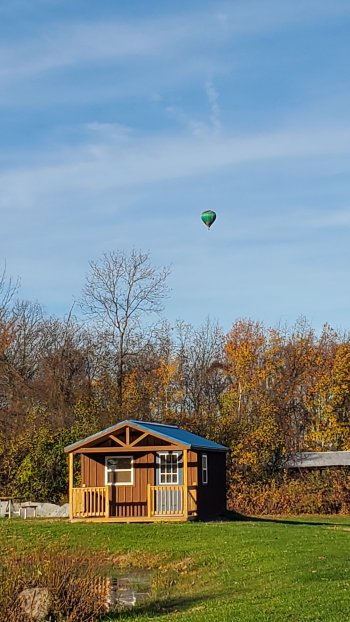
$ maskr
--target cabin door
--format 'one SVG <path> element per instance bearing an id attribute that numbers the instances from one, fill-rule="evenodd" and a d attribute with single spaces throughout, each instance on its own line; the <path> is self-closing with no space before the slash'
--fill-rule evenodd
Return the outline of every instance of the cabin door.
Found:
<path id="1" fill-rule="evenodd" d="M 158 452 L 156 459 L 156 484 L 159 488 L 156 492 L 156 514 L 182 514 L 183 508 L 182 509 L 183 497 L 182 493 L 183 475 L 183 466 L 182 452 L 173 451 L 175 452 Z"/>

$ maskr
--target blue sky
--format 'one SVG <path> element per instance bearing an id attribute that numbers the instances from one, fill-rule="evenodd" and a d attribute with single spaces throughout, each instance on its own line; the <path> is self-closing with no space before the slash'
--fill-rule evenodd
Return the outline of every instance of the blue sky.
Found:
<path id="1" fill-rule="evenodd" d="M 40 301 L 49 313 L 64 315 L 80 294 L 90 260 L 97 260 L 105 251 L 138 248 L 149 252 L 155 265 L 171 265 L 171 294 L 165 310 L 170 321 L 180 318 L 198 325 L 209 315 L 228 329 L 236 318 L 249 317 L 269 325 L 293 322 L 303 314 L 318 331 L 326 321 L 337 328 L 350 329 L 350 176 L 350 93 L 349 88 L 350 28 L 350 2 L 346 0 L 235 0 L 228 2 L 185 1 L 44 0 L 0 0 L 0 263 L 6 262 L 8 275 L 21 278 L 21 297 Z M 214 208 L 218 219 L 209 233 L 200 222 L 200 212 Z"/>

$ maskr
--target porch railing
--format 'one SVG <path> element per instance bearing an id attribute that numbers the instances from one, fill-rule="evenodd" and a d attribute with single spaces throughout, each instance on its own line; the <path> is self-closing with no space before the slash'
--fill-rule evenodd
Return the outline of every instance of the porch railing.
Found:
<path id="1" fill-rule="evenodd" d="M 158 517 L 163 516 L 167 517 L 186 516 L 195 516 L 197 512 L 197 486 L 187 487 L 187 499 L 185 499 L 186 490 L 185 486 L 179 485 L 166 485 L 154 486 L 148 485 L 148 498 L 147 502 L 148 508 L 148 513 L 150 517 Z"/>
<path id="2" fill-rule="evenodd" d="M 107 486 L 102 487 L 92 487 L 72 488 L 72 518 L 109 518 L 109 490 Z"/>
<path id="3" fill-rule="evenodd" d="M 149 485 L 148 490 L 148 508 L 149 516 L 175 516 L 183 514 L 183 486 L 178 485 L 154 486 Z"/>
<path id="4" fill-rule="evenodd" d="M 96 518 L 108 518 L 111 516 L 117 519 L 138 518 L 169 517 L 187 517 L 196 516 L 197 512 L 197 486 L 191 486 L 187 487 L 187 498 L 186 495 L 186 488 L 182 485 L 166 485 L 156 486 L 148 485 L 147 490 L 147 513 L 139 517 L 135 509 L 132 509 L 133 505 L 130 501 L 131 509 L 130 514 L 126 515 L 119 513 L 118 501 L 114 509 L 110 509 L 109 492 L 109 486 L 97 487 L 89 487 L 73 488 L 71 497 L 72 501 L 71 516 L 73 519 Z"/>

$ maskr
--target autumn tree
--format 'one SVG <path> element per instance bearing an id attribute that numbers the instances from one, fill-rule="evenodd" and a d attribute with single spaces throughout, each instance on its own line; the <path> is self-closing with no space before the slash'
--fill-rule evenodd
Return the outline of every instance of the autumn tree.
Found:
<path id="1" fill-rule="evenodd" d="M 227 443 L 232 447 L 231 456 L 235 470 L 244 472 L 254 479 L 267 476 L 274 469 L 283 449 L 272 396 L 269 388 L 274 373 L 274 369 L 269 358 L 269 342 L 268 333 L 262 324 L 248 320 L 239 320 L 233 326 L 227 337 L 226 348 L 226 370 L 230 383 L 221 400 L 222 406 L 222 423 Z"/>
<path id="2" fill-rule="evenodd" d="M 128 386 L 129 404 L 133 404 L 134 418 L 157 420 L 170 421 L 173 413 L 173 403 L 174 377 L 177 363 L 174 358 L 174 348 L 172 340 L 172 331 L 168 322 L 161 322 L 152 332 L 151 338 L 143 344 L 128 366 L 127 382 Z"/>
<path id="3" fill-rule="evenodd" d="M 314 330 L 304 318 L 299 318 L 292 328 L 280 327 L 268 330 L 268 336 L 269 345 L 267 355 L 272 372 L 269 377 L 268 388 L 276 418 L 283 440 L 285 454 L 304 449 L 304 440 L 312 415 L 310 408 L 309 398 L 319 372 L 322 366 L 322 355 L 319 348 L 317 337 Z"/>
<path id="4" fill-rule="evenodd" d="M 339 335 L 329 327 L 325 327 L 319 341 L 319 363 L 316 377 L 309 395 L 308 403 L 311 414 L 305 440 L 310 450 L 348 450 L 350 446 L 350 343 L 347 337 Z"/>

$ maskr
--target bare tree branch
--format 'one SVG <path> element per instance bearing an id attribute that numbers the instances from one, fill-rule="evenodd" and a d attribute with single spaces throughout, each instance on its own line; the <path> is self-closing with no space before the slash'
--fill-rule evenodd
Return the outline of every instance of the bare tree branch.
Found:
<path id="1" fill-rule="evenodd" d="M 168 268 L 156 268 L 151 265 L 149 254 L 134 249 L 129 255 L 121 251 L 105 253 L 99 261 L 90 263 L 90 272 L 87 277 L 80 303 L 82 310 L 92 319 L 96 321 L 99 326 L 110 338 L 111 344 L 116 352 L 116 365 L 118 381 L 118 401 L 122 409 L 124 370 L 126 358 L 133 350 L 132 345 L 137 335 L 145 328 L 145 320 L 150 316 L 159 315 L 163 308 L 163 303 L 168 294 L 167 279 L 169 272 Z"/>

